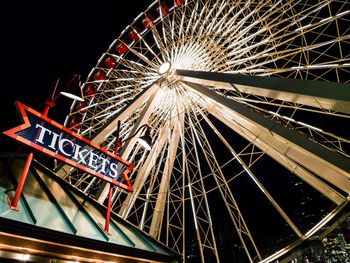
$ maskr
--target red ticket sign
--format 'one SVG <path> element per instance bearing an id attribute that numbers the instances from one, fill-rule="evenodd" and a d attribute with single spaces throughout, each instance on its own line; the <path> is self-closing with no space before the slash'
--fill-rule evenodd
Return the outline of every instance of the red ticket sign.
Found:
<path id="1" fill-rule="evenodd" d="M 133 191 L 132 187 L 127 175 L 135 166 L 130 163 L 72 131 L 60 124 L 50 119 L 46 116 L 17 101 L 16 102 L 17 107 L 23 120 L 23 124 L 4 132 L 4 134 L 24 144 L 42 152 L 67 164 L 77 168 L 102 179 L 125 189 L 129 191 Z"/>

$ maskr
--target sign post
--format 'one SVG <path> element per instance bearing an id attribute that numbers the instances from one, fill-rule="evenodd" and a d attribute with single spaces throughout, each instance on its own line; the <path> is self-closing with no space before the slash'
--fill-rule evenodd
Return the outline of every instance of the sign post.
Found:
<path id="1" fill-rule="evenodd" d="M 109 230 L 110 215 L 112 200 L 113 192 L 113 188 L 114 188 L 110 183 L 110 186 L 108 200 L 107 212 L 105 224 L 104 230 L 107 234 L 111 234 L 109 232 Z"/>
<path id="2" fill-rule="evenodd" d="M 11 209 L 14 210 L 19 211 L 18 206 L 17 206 L 22 190 L 28 173 L 31 163 L 33 156 L 33 152 L 32 152 L 28 155 L 25 166 L 23 171 L 14 197 L 12 201 L 11 200 L 8 196 L 7 199 Z"/>
<path id="3" fill-rule="evenodd" d="M 113 185 L 121 187 L 128 191 L 133 191 L 132 187 L 127 175 L 134 167 L 134 165 L 122 159 L 114 154 L 99 146 L 52 120 L 48 118 L 46 114 L 42 114 L 17 101 L 16 104 L 23 120 L 23 124 L 4 132 L 4 134 L 24 144 L 42 152 L 47 155 L 60 160 L 65 163 L 77 168 L 102 179 Z M 11 209 L 18 210 L 17 204 L 29 169 L 30 163 L 34 155 L 30 152 L 16 192 L 14 199 L 9 201 Z M 110 204 L 106 215 L 110 214 Z M 113 195 L 113 186 L 110 191 Z M 106 223 L 108 233 L 107 221 Z"/>

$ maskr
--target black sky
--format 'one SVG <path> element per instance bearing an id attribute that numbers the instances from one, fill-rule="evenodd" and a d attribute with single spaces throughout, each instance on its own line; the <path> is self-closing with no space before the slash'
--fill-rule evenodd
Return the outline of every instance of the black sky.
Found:
<path id="1" fill-rule="evenodd" d="M 2 50 L 2 96 L 0 108 L 2 114 L 1 131 L 12 128 L 21 122 L 13 102 L 18 100 L 40 112 L 44 109 L 45 103 L 57 76 L 61 79 L 59 88 L 63 86 L 68 79 L 75 73 L 81 74 L 83 82 L 90 71 L 95 65 L 97 61 L 110 44 L 120 33 L 140 12 L 146 9 L 150 2 L 146 1 L 100 1 L 94 2 L 84 1 L 47 1 L 43 3 L 30 1 L 22 3 L 16 2 L 7 3 L 3 9 L 2 24 L 2 38 L 1 42 Z M 65 115 L 69 112 L 70 100 L 62 97 L 57 102 L 57 106 L 49 111 L 49 117 L 63 124 Z M 1 135 L 1 151 L 12 150 L 12 143 L 8 144 L 8 139 Z"/>

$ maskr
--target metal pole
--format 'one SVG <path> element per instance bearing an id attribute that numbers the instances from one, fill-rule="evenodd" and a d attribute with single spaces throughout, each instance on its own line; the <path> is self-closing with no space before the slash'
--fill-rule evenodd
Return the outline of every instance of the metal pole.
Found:
<path id="1" fill-rule="evenodd" d="M 108 201 L 107 212 L 105 226 L 104 231 L 109 235 L 110 235 L 109 230 L 110 215 L 111 209 L 112 200 L 113 192 L 113 187 L 110 183 L 110 188 L 109 192 Z"/>
<path id="2" fill-rule="evenodd" d="M 55 101 L 60 97 L 60 93 L 55 97 L 54 98 L 55 92 L 56 90 L 60 79 L 58 78 L 56 78 L 55 85 L 52 87 L 50 97 L 46 100 L 43 115 L 46 116 L 48 115 L 48 112 L 51 107 L 55 106 Z"/>
<path id="3" fill-rule="evenodd" d="M 115 153 L 114 151 L 115 156 L 117 156 L 118 150 L 118 149 L 121 145 L 120 140 L 119 142 L 120 132 L 120 127 L 121 123 L 119 119 L 117 125 L 116 137 L 115 146 Z"/>
<path id="4" fill-rule="evenodd" d="M 7 198 L 11 209 L 14 210 L 19 211 L 18 206 L 17 206 L 22 190 L 28 173 L 31 162 L 33 157 L 33 153 L 32 152 L 28 155 L 25 166 L 20 179 L 15 195 L 12 201 L 11 200 L 9 197 Z"/>
<path id="5" fill-rule="evenodd" d="M 44 110 L 43 115 L 46 116 L 48 115 L 48 112 L 50 108 L 51 107 L 46 104 Z"/>

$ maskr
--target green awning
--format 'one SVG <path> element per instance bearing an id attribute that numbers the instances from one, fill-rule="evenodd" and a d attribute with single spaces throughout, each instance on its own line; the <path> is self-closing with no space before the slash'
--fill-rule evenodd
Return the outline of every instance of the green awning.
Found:
<path id="1" fill-rule="evenodd" d="M 21 156 L 16 159 L 11 168 L 0 180 L 0 244 L 0 250 L 9 252 L 0 253 L 0 258 L 6 254 L 15 258 L 24 254 L 30 254 L 31 258 L 36 258 L 35 262 L 40 262 L 40 256 L 46 263 L 48 258 L 56 259 L 56 262 L 81 262 L 95 260 L 92 262 L 175 262 L 180 259 L 180 255 L 163 244 L 154 239 L 112 212 L 109 230 L 111 235 L 107 235 L 101 227 L 105 222 L 106 208 L 92 199 L 88 199 L 83 207 L 81 204 L 85 197 L 83 193 L 57 176 L 49 169 L 35 160 L 32 162 L 18 206 L 19 212 L 10 209 L 8 204 L 7 197 L 13 198 L 15 191 L 6 191 L 16 188 L 26 160 L 26 156 Z M 12 158 L 11 154 L 1 154 L 0 159 L 0 171 L 4 171 Z"/>

